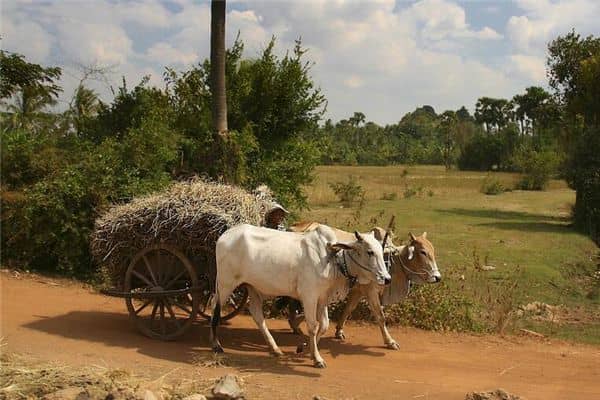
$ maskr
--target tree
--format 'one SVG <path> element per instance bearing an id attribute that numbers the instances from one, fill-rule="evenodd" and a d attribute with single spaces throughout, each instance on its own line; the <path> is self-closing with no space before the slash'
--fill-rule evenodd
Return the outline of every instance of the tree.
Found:
<path id="1" fill-rule="evenodd" d="M 576 201 L 574 209 L 575 223 L 581 227 L 600 244 L 600 74 L 600 39 L 590 36 L 583 38 L 573 31 L 557 38 L 548 45 L 549 54 L 547 61 L 550 85 L 566 109 L 568 120 L 567 130 L 570 137 L 570 142 L 567 179 L 571 187 L 576 190 Z"/>
<path id="2" fill-rule="evenodd" d="M 458 120 L 462 122 L 465 121 L 474 121 L 474 119 L 464 105 L 458 110 L 456 112 L 456 116 Z"/>
<path id="3" fill-rule="evenodd" d="M 485 97 L 480 97 L 476 104 L 475 119 L 477 122 L 485 127 L 486 132 L 491 133 L 496 132 L 500 129 L 506 126 L 508 122 L 512 119 L 512 114 L 513 106 L 511 102 L 505 99 Z"/>
<path id="4" fill-rule="evenodd" d="M 443 137 L 442 150 L 442 154 L 446 170 L 450 169 L 454 160 L 453 159 L 453 153 L 455 145 L 455 141 L 458 118 L 457 114 L 453 111 L 445 111 L 441 116 L 441 122 L 440 126 Z"/>
<path id="5" fill-rule="evenodd" d="M 14 128 L 30 125 L 37 128 L 42 118 L 38 118 L 47 107 L 56 104 L 56 99 L 62 90 L 57 82 L 61 75 L 61 69 L 57 67 L 44 67 L 34 63 L 30 63 L 21 55 L 0 50 L 0 103 L 10 115 L 8 125 Z"/>
<path id="6" fill-rule="evenodd" d="M 47 98 L 56 98 L 62 90 L 57 82 L 60 77 L 62 72 L 59 67 L 42 67 L 41 65 L 27 62 L 24 57 L 21 55 L 0 50 L 0 99 L 7 99 L 11 97 L 26 88 L 30 88 L 32 92 L 35 92 Z"/>
<path id="7" fill-rule="evenodd" d="M 532 135 L 536 133 L 536 129 L 539 122 L 544 119 L 544 116 L 548 111 L 545 106 L 551 101 L 551 96 L 547 91 L 540 87 L 533 86 L 526 88 L 526 93 L 519 95 L 515 95 L 513 98 L 513 102 L 516 106 L 515 113 L 516 118 L 519 122 L 521 131 L 523 134 L 528 133 Z"/>
<path id="8" fill-rule="evenodd" d="M 86 122 L 96 115 L 100 109 L 100 101 L 98 95 L 92 90 L 87 88 L 80 83 L 76 89 L 69 107 L 67 118 L 72 123 L 72 127 L 78 136 L 82 134 Z"/>

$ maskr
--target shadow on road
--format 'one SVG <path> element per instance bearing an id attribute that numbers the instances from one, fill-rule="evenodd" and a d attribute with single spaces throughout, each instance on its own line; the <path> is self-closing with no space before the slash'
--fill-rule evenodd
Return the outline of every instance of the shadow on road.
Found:
<path id="1" fill-rule="evenodd" d="M 38 320 L 24 326 L 27 328 L 80 341 L 96 342 L 110 346 L 133 349 L 142 354 L 161 359 L 189 364 L 210 362 L 214 357 L 209 344 L 209 323 L 204 321 L 199 321 L 193 325 L 189 331 L 175 341 L 165 342 L 148 338 L 138 333 L 126 314 L 111 312 L 83 311 L 73 311 L 63 315 L 51 317 L 35 316 Z M 246 372 L 255 372 L 259 371 L 313 377 L 317 377 L 321 375 L 313 367 L 308 354 L 296 355 L 295 348 L 303 339 L 284 329 L 272 329 L 271 331 L 276 341 L 285 353 L 285 357 L 275 358 L 269 355 L 268 347 L 258 329 L 254 327 L 254 322 L 245 317 L 238 317 L 220 327 L 220 338 L 226 352 L 224 364 Z M 382 356 L 386 353 L 357 344 L 343 343 L 329 337 L 321 338 L 319 346 L 325 356 L 337 357 L 346 354 L 357 354 L 375 356 Z"/>

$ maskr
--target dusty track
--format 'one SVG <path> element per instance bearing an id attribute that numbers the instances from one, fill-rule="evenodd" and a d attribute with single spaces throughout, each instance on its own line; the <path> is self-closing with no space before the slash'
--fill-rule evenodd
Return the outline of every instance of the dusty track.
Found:
<path id="1" fill-rule="evenodd" d="M 307 357 L 295 357 L 294 350 L 299 339 L 287 333 L 284 321 L 274 320 L 268 323 L 286 356 L 279 360 L 267 355 L 265 342 L 249 317 L 239 316 L 224 327 L 222 341 L 229 355 L 226 360 L 230 367 L 213 368 L 199 365 L 198 360 L 212 360 L 207 340 L 208 330 L 206 322 L 199 323 L 178 342 L 164 343 L 142 337 L 129 324 L 123 301 L 104 297 L 74 283 L 31 277 L 16 279 L 4 270 L 1 274 L 2 323 L 0 335 L 7 344 L 2 350 L 75 365 L 93 364 L 128 368 L 145 375 L 198 376 L 210 378 L 232 371 L 246 377 L 248 398 L 283 399 L 308 399 L 317 394 L 333 399 L 343 398 L 366 399 L 463 399 L 466 392 L 500 387 L 530 399 L 600 399 L 600 348 L 595 347 L 512 337 L 505 339 L 499 337 L 433 333 L 407 328 L 391 328 L 392 334 L 401 344 L 401 350 L 394 352 L 382 347 L 377 327 L 350 324 L 346 331 L 349 341 L 341 343 L 331 338 L 332 328 L 321 344 L 322 354 L 328 364 L 327 370 L 313 369 Z"/>

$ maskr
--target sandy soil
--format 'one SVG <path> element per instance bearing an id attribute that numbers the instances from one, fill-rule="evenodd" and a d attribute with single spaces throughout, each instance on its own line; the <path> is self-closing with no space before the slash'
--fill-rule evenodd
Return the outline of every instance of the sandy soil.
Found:
<path id="1" fill-rule="evenodd" d="M 201 321 L 177 342 L 161 342 L 143 337 L 130 325 L 123 301 L 98 294 L 78 283 L 35 276 L 15 276 L 6 270 L 1 272 L 1 318 L 0 335 L 4 344 L 3 351 L 30 355 L 42 360 L 52 360 L 73 365 L 98 365 L 127 368 L 148 376 L 194 377 L 209 379 L 232 371 L 245 378 L 248 399 L 311 399 L 315 394 L 332 399 L 463 399 L 467 392 L 501 388 L 530 399 L 600 399 L 600 348 L 537 339 L 426 332 L 410 328 L 394 327 L 391 332 L 401 345 L 401 351 L 384 349 L 377 326 L 349 323 L 346 332 L 348 338 L 345 343 L 333 339 L 333 327 L 321 342 L 320 348 L 329 368 L 323 370 L 314 369 L 308 357 L 293 354 L 299 339 L 288 333 L 285 321 L 271 320 L 268 324 L 286 356 L 280 359 L 269 357 L 264 340 L 248 316 L 236 317 L 222 329 L 222 342 L 227 352 L 226 367 L 209 367 L 212 356 L 208 343 L 208 324 Z"/>

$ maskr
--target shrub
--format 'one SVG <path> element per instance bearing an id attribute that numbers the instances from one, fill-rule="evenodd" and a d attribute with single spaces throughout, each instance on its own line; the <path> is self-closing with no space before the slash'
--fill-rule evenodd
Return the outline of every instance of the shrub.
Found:
<path id="1" fill-rule="evenodd" d="M 441 283 L 436 285 L 420 285 L 413 288 L 408 297 L 398 304 L 389 305 L 385 307 L 386 321 L 390 324 L 410 325 L 422 329 L 444 331 L 464 331 L 481 330 L 482 328 L 474 318 L 473 304 L 462 294 L 453 290 L 445 284 Z M 350 318 L 364 320 L 370 320 L 372 315 L 367 302 L 363 299 L 353 312 Z M 333 319 L 339 318 L 345 306 L 345 300 L 330 306 L 330 313 Z"/>
<path id="2" fill-rule="evenodd" d="M 414 188 L 410 187 L 406 187 L 403 193 L 403 197 L 406 199 L 413 197 L 417 194 L 417 192 Z"/>
<path id="3" fill-rule="evenodd" d="M 518 152 L 513 159 L 514 166 L 524 174 L 516 184 L 516 188 L 522 190 L 545 190 L 553 174 L 555 174 L 560 161 L 556 153 L 550 150 L 538 151 L 531 149 L 525 149 Z"/>
<path id="4" fill-rule="evenodd" d="M 347 182 L 341 182 L 329 183 L 329 185 L 339 199 L 344 205 L 349 206 L 358 201 L 362 198 L 364 198 L 365 192 L 354 176 L 349 176 Z"/>
<path id="5" fill-rule="evenodd" d="M 499 181 L 499 180 L 488 175 L 484 180 L 479 191 L 487 195 L 497 195 L 505 192 L 509 190 Z"/>
<path id="6" fill-rule="evenodd" d="M 380 199 L 382 200 L 386 200 L 391 201 L 396 200 L 398 196 L 396 192 L 389 192 L 391 193 L 384 192 L 381 197 Z"/>

